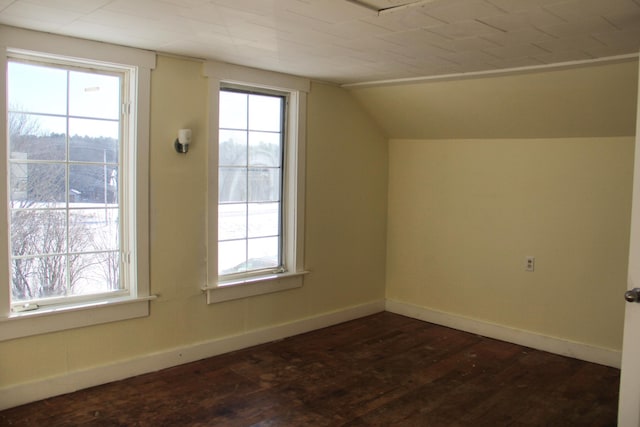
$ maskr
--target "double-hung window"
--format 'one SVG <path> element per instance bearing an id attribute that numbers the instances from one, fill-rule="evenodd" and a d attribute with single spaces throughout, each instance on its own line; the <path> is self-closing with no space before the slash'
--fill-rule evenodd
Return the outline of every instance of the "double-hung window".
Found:
<path id="1" fill-rule="evenodd" d="M 5 140 L 6 214 L 8 229 L 6 265 L 8 289 L 4 289 L 1 299 L 4 315 L 0 320 L 0 339 L 85 325 L 76 312 L 94 309 L 102 312 L 88 324 L 148 314 L 148 274 L 145 224 L 147 180 L 139 173 L 147 168 L 139 160 L 147 159 L 146 146 L 137 127 L 149 119 L 139 120 L 139 67 L 111 62 L 10 47 L 5 53 L 6 91 L 6 136 Z M 112 310 L 107 307 L 129 305 Z"/>
<path id="2" fill-rule="evenodd" d="M 219 143 L 218 270 L 221 278 L 231 278 L 240 276 L 283 272 L 285 268 L 282 250 L 284 246 L 282 225 L 283 221 L 283 165 L 286 95 L 254 91 L 247 88 L 238 89 L 224 88 L 220 90 Z"/>
<path id="3" fill-rule="evenodd" d="M 103 294 L 121 294 L 126 292 L 126 282 L 121 276 L 127 271 L 120 268 L 122 253 L 127 254 L 127 239 L 122 237 L 121 212 L 126 215 L 127 204 L 120 201 L 120 192 L 128 177 L 121 158 L 122 130 L 127 125 L 120 111 L 126 74 L 116 69 L 86 69 L 80 64 L 51 62 L 13 54 L 8 60 L 8 145 L 10 258 L 12 311 L 21 311 L 59 302 L 90 298 Z"/>
<path id="4" fill-rule="evenodd" d="M 211 115 L 210 126 L 216 133 L 215 144 L 210 152 L 209 201 L 209 283 L 205 288 L 210 303 L 290 289 L 302 286 L 303 264 L 304 173 L 306 96 L 310 86 L 308 80 L 301 78 L 225 64 L 206 63 L 205 73 L 210 80 Z"/>

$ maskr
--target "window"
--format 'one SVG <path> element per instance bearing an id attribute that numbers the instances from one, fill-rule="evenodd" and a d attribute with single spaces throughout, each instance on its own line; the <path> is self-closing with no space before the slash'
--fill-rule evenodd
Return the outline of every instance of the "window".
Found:
<path id="1" fill-rule="evenodd" d="M 302 286 L 303 264 L 303 248 L 302 241 L 304 197 L 304 173 L 306 94 L 309 90 L 309 80 L 290 76 L 225 64 L 206 63 L 205 74 L 210 78 L 210 93 L 212 109 L 210 118 L 211 128 L 216 129 L 215 148 L 210 151 L 209 204 L 209 283 L 205 288 L 210 303 L 290 289 Z"/>
<path id="2" fill-rule="evenodd" d="M 281 256 L 284 243 L 282 236 L 282 167 L 284 139 L 285 96 L 242 90 L 222 89 L 219 98 L 219 151 L 218 262 L 219 276 L 224 277 L 233 277 L 238 275 L 282 272 L 286 270 Z"/>
<path id="3" fill-rule="evenodd" d="M 4 56 L 6 79 L 6 130 L 4 163 L 6 168 L 6 218 L 9 228 L 5 266 L 7 287 L 1 300 L 5 315 L 0 318 L 0 339 L 4 339 L 148 314 L 148 256 L 146 248 L 146 194 L 147 130 L 141 132 L 138 126 L 148 124 L 148 108 L 138 103 L 147 102 L 148 92 L 140 90 L 140 83 L 148 83 L 149 68 L 96 59 L 100 54 L 89 54 L 85 61 L 74 55 L 63 55 L 9 47 Z M 91 309 L 101 312 L 88 322 L 73 313 Z M 111 310 L 110 306 L 127 305 L 131 307 Z M 9 35 L 19 39 L 18 34 L 9 31 Z"/>
<path id="4" fill-rule="evenodd" d="M 30 57 L 12 56 L 8 62 L 8 142 L 11 303 L 13 312 L 49 304 L 103 294 L 119 294 L 126 290 L 120 267 L 121 253 L 126 253 L 128 231 L 124 225 L 121 234 L 120 213 L 126 214 L 127 205 L 120 202 L 119 189 L 127 179 L 128 168 L 124 167 L 119 148 L 128 142 L 119 135 L 126 122 L 120 117 L 125 75 L 122 71 L 105 69 L 93 70 L 81 68 L 78 64 L 55 65 L 40 61 L 29 61 Z"/>

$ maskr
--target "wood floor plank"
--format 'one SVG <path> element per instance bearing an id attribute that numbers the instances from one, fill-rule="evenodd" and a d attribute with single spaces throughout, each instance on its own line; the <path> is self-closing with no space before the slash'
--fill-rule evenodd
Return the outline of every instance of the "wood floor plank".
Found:
<path id="1" fill-rule="evenodd" d="M 441 426 L 614 426 L 616 422 L 619 376 L 619 370 L 555 355 L 435 325 L 386 312 L 287 339 L 41 401 L 0 412 L 0 426 L 360 426 L 366 425 Z"/>

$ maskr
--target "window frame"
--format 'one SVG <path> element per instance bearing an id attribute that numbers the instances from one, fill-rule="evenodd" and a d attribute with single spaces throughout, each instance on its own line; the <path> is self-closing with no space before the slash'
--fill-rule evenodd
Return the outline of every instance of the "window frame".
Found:
<path id="1" fill-rule="evenodd" d="M 40 66 L 63 71 L 67 74 L 71 72 L 92 72 L 99 75 L 116 76 L 121 79 L 119 87 L 119 97 L 121 101 L 131 99 L 128 94 L 130 86 L 129 82 L 130 74 L 128 70 L 93 63 L 88 67 L 79 61 L 28 54 L 22 51 L 9 50 L 7 56 L 7 63 L 11 63 Z M 129 296 L 129 266 L 124 266 L 118 270 L 118 281 L 122 286 L 116 290 L 83 295 L 57 296 L 36 298 L 26 301 L 11 302 L 12 313 L 18 312 L 20 308 L 30 307 L 46 309 L 50 306 L 71 305 L 96 300 L 110 299 Z M 125 172 L 119 174 L 120 189 L 126 192 L 118 196 L 118 217 L 126 217 L 129 210 L 127 204 L 122 206 L 121 199 L 125 198 L 131 179 L 130 174 L 135 171 L 130 167 L 125 167 L 129 161 L 130 155 L 121 151 L 129 146 L 128 142 L 124 145 L 118 147 L 118 159 L 116 163 L 119 171 Z M 120 243 L 118 259 L 118 263 L 122 264 L 121 255 L 131 252 L 129 248 L 131 239 L 127 227 L 127 222 L 119 222 L 118 229 L 118 239 Z M 69 154 L 65 159 L 40 160 L 35 162 L 27 160 L 26 164 L 58 165 L 66 168 L 87 166 L 86 162 L 73 160 Z M 119 141 L 124 141 L 129 141 L 129 121 L 131 114 L 123 114 L 121 106 L 118 110 Z M 78 118 L 67 110 L 65 114 L 44 114 L 30 111 L 24 112 L 16 111 L 23 114 L 46 116 L 64 119 L 68 127 L 70 121 Z M 66 207 L 44 207 L 37 209 L 42 212 L 51 211 L 63 212 L 68 221 L 70 212 L 79 210 L 66 203 Z M 12 167 L 23 163 L 13 158 L 8 158 L 9 176 Z M 12 207 L 11 194 L 8 195 L 9 213 L 24 210 Z M 65 174 L 65 188 L 68 192 L 71 178 L 69 174 Z M 60 255 L 68 256 L 72 252 L 68 246 Z M 27 258 L 37 258 L 50 256 L 46 254 L 28 256 Z M 66 143 L 69 148 L 71 136 L 66 135 Z M 115 119 L 103 119 L 108 122 Z M 71 229 L 69 224 L 66 229 Z M 67 100 L 67 109 L 69 105 Z"/>
<path id="2" fill-rule="evenodd" d="M 70 61 L 89 67 L 109 66 L 124 71 L 129 77 L 123 102 L 124 121 L 128 121 L 125 131 L 130 142 L 121 154 L 124 165 L 129 165 L 132 183 L 122 187 L 121 203 L 128 206 L 129 214 L 120 220 L 129 222 L 130 236 L 128 246 L 123 246 L 125 260 L 129 265 L 122 274 L 128 294 L 124 296 L 101 294 L 73 301 L 69 300 L 41 307 L 33 311 L 12 312 L 11 307 L 10 252 L 9 230 L 5 228 L 0 240 L 0 270 L 7 275 L 0 283 L 0 341 L 26 336 L 139 317 L 149 316 L 149 300 L 155 299 L 149 292 L 149 232 L 148 221 L 149 211 L 148 200 L 150 92 L 150 74 L 155 65 L 155 53 L 118 46 L 20 29 L 0 26 L 0 79 L 6 83 L 7 63 L 10 57 L 23 55 L 54 64 L 58 61 Z M 0 198 L 6 206 L 0 210 L 0 221 L 8 225 L 9 200 L 8 195 L 8 173 L 7 85 L 3 83 L 0 87 L 0 98 L 4 99 L 0 106 L 0 130 L 3 146 L 0 152 L 0 161 L 4 166 L 0 188 Z"/>
<path id="3" fill-rule="evenodd" d="M 279 199 L 278 224 L 278 263 L 276 266 L 250 270 L 222 275 L 218 274 L 218 279 L 221 283 L 232 282 L 235 280 L 283 273 L 288 271 L 284 254 L 287 245 L 285 213 L 287 202 L 284 186 L 284 182 L 286 178 L 285 172 L 287 167 L 286 160 L 288 138 L 287 131 L 287 116 L 289 113 L 289 93 L 280 92 L 258 88 L 254 86 L 248 86 L 232 85 L 221 83 L 219 92 L 225 92 L 238 93 L 250 96 L 255 95 L 276 97 L 282 100 L 281 111 L 280 131 L 281 139 L 281 144 L 279 156 L 280 166 L 280 178 L 278 184 Z M 249 240 L 254 239 L 247 234 L 243 239 L 233 239 L 236 240 Z M 250 165 L 248 156 L 246 167 L 249 169 L 256 167 Z M 247 199 L 243 204 L 248 205 L 253 202 Z M 242 131 L 250 131 L 247 123 L 247 129 L 242 129 Z M 247 258 L 244 262 L 248 262 L 252 258 Z M 220 172 L 220 166 L 218 163 L 218 172 Z M 218 208 L 222 204 L 218 201 Z M 232 202 L 231 204 L 238 204 L 238 202 Z M 220 242 L 218 240 L 218 250 Z M 246 143 L 249 144 L 249 138 Z M 246 215 L 248 217 L 248 209 Z"/>
<path id="4" fill-rule="evenodd" d="M 306 120 L 306 103 L 307 95 L 310 90 L 310 81 L 304 78 L 278 73 L 211 61 L 204 64 L 204 74 L 209 80 L 209 121 L 210 137 L 208 188 L 208 250 L 207 283 L 202 289 L 206 293 L 209 304 L 302 287 L 303 283 L 303 276 L 308 273 L 304 268 L 304 228 Z M 283 208 L 282 231 L 284 239 L 282 257 L 286 271 L 257 274 L 236 275 L 223 281 L 218 274 L 218 163 L 219 131 L 219 95 L 221 88 L 237 86 L 281 93 L 286 95 L 288 105 L 286 106 L 284 155 L 283 170 L 283 189 L 282 198 Z"/>

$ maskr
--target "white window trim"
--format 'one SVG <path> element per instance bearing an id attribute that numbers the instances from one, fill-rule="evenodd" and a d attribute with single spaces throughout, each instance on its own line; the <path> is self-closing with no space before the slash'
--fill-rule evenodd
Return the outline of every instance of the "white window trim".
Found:
<path id="1" fill-rule="evenodd" d="M 136 151 L 130 154 L 135 157 L 136 184 L 135 199 L 136 236 L 131 261 L 136 279 L 136 286 L 127 297 L 88 301 L 74 304 L 44 307 L 34 311 L 13 313 L 10 309 L 9 246 L 8 230 L 5 225 L 0 243 L 0 268 L 7 276 L 0 281 L 7 285 L 0 288 L 0 341 L 32 335 L 145 316 L 149 315 L 149 301 L 156 297 L 149 295 L 149 205 L 148 201 L 149 171 L 150 76 L 156 62 L 155 53 L 141 50 L 9 27 L 0 26 L 0 81 L 6 82 L 7 54 L 11 49 L 74 58 L 84 61 L 96 61 L 122 65 L 135 68 L 137 76 L 131 83 L 131 102 L 137 109 L 134 123 L 129 127 L 136 130 Z M 0 150 L 0 163 L 7 166 L 6 83 L 0 86 L 0 118 L 0 133 L 4 148 Z M 7 174 L 3 172 L 0 179 L 0 199 L 5 206 L 0 212 L 0 222 L 8 225 L 7 192 Z"/>
<path id="2" fill-rule="evenodd" d="M 209 304 L 297 288 L 303 286 L 303 276 L 309 272 L 304 270 L 303 260 L 304 252 L 305 162 L 306 154 L 306 104 L 307 94 L 310 90 L 310 81 L 304 78 L 279 73 L 216 62 L 205 62 L 204 67 L 204 74 L 209 80 L 209 119 L 210 139 L 208 185 L 208 245 L 207 284 L 201 289 L 206 293 Z M 218 164 L 219 92 L 222 83 L 282 91 L 289 94 L 287 132 L 295 137 L 296 143 L 285 145 L 287 162 L 284 186 L 287 197 L 292 202 L 285 204 L 284 222 L 286 243 L 284 256 L 291 270 L 284 273 L 250 277 L 219 282 L 218 275 Z"/>

